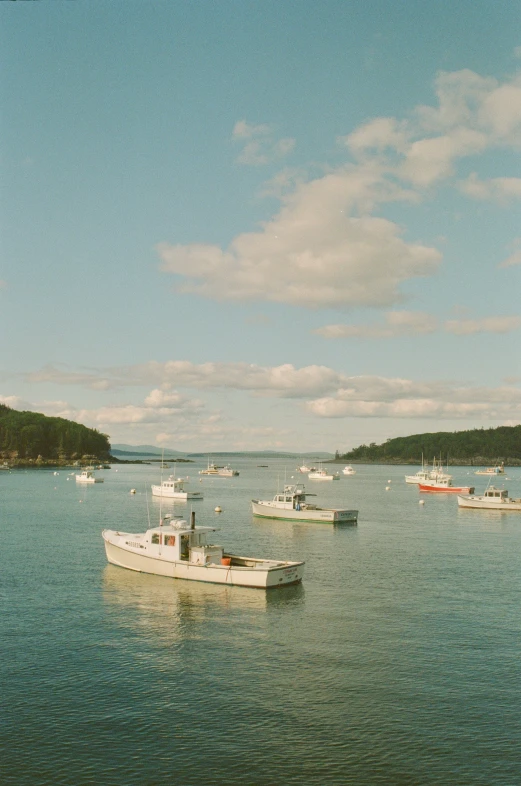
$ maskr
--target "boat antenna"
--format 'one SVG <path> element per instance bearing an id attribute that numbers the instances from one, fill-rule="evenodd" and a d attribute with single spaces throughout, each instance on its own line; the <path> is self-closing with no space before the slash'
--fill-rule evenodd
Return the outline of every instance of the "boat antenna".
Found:
<path id="1" fill-rule="evenodd" d="M 164 453 L 164 446 L 162 452 L 162 456 L 160 472 L 160 492 L 161 490 L 160 496 L 159 519 L 159 525 L 162 526 L 162 501 L 163 493 L 162 495 L 163 489 L 162 490 L 163 476 Z"/>
<path id="2" fill-rule="evenodd" d="M 150 521 L 150 514 L 148 496 L 148 492 L 146 484 L 145 487 L 146 504 L 147 510 L 148 526 L 149 530 L 151 526 Z"/>

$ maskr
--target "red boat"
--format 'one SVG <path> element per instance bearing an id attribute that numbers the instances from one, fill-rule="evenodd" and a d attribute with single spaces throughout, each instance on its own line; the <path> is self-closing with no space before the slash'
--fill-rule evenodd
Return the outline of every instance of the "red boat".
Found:
<path id="1" fill-rule="evenodd" d="M 470 494 L 474 494 L 474 487 L 468 486 L 453 486 L 451 477 L 446 478 L 441 478 L 437 480 L 434 480 L 419 484 L 419 490 L 422 492 L 438 492 L 447 493 Z"/>

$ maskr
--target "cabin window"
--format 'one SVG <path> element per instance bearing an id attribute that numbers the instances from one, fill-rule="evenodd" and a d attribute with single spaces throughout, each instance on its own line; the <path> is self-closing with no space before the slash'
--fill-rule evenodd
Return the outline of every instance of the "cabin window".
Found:
<path id="1" fill-rule="evenodd" d="M 157 533 L 153 533 L 152 536 L 151 543 L 154 544 L 160 544 L 160 535 Z"/>
<path id="2" fill-rule="evenodd" d="M 188 559 L 189 555 L 189 535 L 182 535 L 181 538 L 181 559 Z"/>
<path id="3" fill-rule="evenodd" d="M 169 536 L 165 536 L 165 545 L 168 546 L 174 546 L 175 544 L 175 536 L 171 535 Z"/>

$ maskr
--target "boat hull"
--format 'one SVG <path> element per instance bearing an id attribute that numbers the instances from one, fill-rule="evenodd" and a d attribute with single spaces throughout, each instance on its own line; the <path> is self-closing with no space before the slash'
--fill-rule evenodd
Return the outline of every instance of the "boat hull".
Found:
<path id="1" fill-rule="evenodd" d="M 466 508 L 473 508 L 506 511 L 514 511 L 521 512 L 521 500 L 513 500 L 509 502 L 495 501 L 492 499 L 485 499 L 477 497 L 458 496 L 458 506 Z"/>
<path id="2" fill-rule="evenodd" d="M 289 562 L 281 563 L 265 560 L 250 560 L 246 558 L 234 557 L 252 563 L 255 567 L 241 566 L 209 565 L 198 565 L 183 561 L 172 561 L 149 556 L 125 549 L 110 541 L 110 532 L 103 532 L 107 559 L 109 563 L 131 570 L 172 578 L 262 589 L 268 589 L 300 583 L 303 577 L 304 562 Z"/>
<path id="3" fill-rule="evenodd" d="M 252 500 L 252 507 L 253 515 L 257 517 L 289 521 L 335 524 L 340 523 L 357 523 L 358 510 L 338 509 L 302 509 L 298 510 L 291 508 L 280 508 L 262 501 Z"/>

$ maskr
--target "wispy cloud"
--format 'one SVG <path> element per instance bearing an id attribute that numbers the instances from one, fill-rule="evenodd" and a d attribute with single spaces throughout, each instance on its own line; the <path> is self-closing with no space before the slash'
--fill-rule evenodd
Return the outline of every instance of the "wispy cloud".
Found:
<path id="1" fill-rule="evenodd" d="M 233 141 L 242 145 L 242 150 L 237 159 L 238 163 L 253 166 L 262 166 L 282 159 L 294 149 L 296 141 L 292 138 L 275 139 L 275 129 L 267 124 L 250 124 L 245 119 L 236 123 L 232 133 Z"/>
<path id="2" fill-rule="evenodd" d="M 499 265 L 500 268 L 506 268 L 519 265 L 521 264 L 521 237 L 517 238 L 516 237 L 511 245 L 513 249 L 512 253 L 503 261 Z"/>
<path id="3" fill-rule="evenodd" d="M 374 417 L 461 419 L 478 418 L 485 420 L 521 419 L 521 388 L 513 383 L 487 388 L 451 381 L 428 380 L 421 382 L 405 378 L 391 378 L 373 375 L 349 375 L 324 366 L 295 367 L 289 364 L 276 367 L 262 367 L 240 363 L 192 364 L 185 361 L 173 361 L 162 364 L 155 362 L 111 370 L 102 375 L 104 379 L 112 378 L 116 387 L 142 387 L 154 381 L 156 386 L 139 404 L 125 403 L 88 410 L 71 409 L 61 401 L 52 407 L 47 401 L 45 412 L 71 418 L 110 432 L 117 425 L 143 425 L 167 433 L 173 433 L 172 429 L 186 430 L 191 422 L 198 430 L 203 421 L 212 429 L 222 429 L 222 424 L 198 397 L 182 394 L 173 388 L 174 381 L 177 388 L 197 389 L 200 396 L 206 390 L 225 389 L 257 396 L 299 400 L 307 413 L 321 418 Z M 67 374 L 68 384 L 74 384 L 74 373 Z M 84 375 L 79 373 L 77 383 L 85 385 Z"/>
<path id="4" fill-rule="evenodd" d="M 471 335 L 479 333 L 495 333 L 502 334 L 514 331 L 521 327 L 521 316 L 498 316 L 478 319 L 448 320 L 445 324 L 445 331 L 459 335 Z"/>
<path id="5" fill-rule="evenodd" d="M 459 182 L 458 186 L 461 192 L 475 199 L 482 200 L 490 200 L 498 202 L 504 202 L 515 199 L 521 199 L 521 178 L 507 177 L 501 177 L 484 180 L 480 180 L 477 173 L 471 173 L 467 179 Z"/>
<path id="6" fill-rule="evenodd" d="M 432 333 L 437 329 L 438 323 L 436 318 L 423 312 L 399 311 L 385 313 L 383 323 L 363 324 L 359 325 L 349 324 L 337 324 L 325 326 L 312 331 L 325 338 L 353 338 L 384 339 L 407 336 L 414 336 Z"/>

